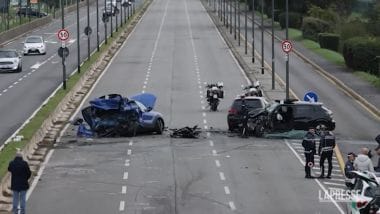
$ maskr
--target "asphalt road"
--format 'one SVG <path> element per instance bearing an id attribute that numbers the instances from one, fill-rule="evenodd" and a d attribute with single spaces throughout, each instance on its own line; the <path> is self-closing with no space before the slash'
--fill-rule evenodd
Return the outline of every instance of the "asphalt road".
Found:
<path id="1" fill-rule="evenodd" d="M 23 71 L 20 73 L 0 73 L 0 116 L 1 120 L 0 127 L 0 144 L 3 144 L 5 140 L 11 136 L 22 124 L 62 82 L 62 66 L 61 59 L 57 54 L 57 50 L 61 45 L 57 38 L 56 33 L 61 27 L 61 19 L 57 19 L 45 26 L 40 27 L 27 35 L 42 35 L 47 42 L 47 55 L 29 55 L 23 57 Z M 76 11 L 65 15 L 65 24 L 66 28 L 70 33 L 70 39 L 66 44 L 69 48 L 70 54 L 66 61 L 66 69 L 68 77 L 77 67 L 77 58 L 78 54 L 77 47 L 77 40 Z M 84 29 L 87 24 L 87 8 L 83 6 L 80 10 L 80 58 L 82 63 L 87 57 L 87 37 L 84 33 Z M 95 2 L 90 6 L 90 25 L 93 30 L 90 39 L 90 48 L 91 52 L 96 50 L 96 5 Z M 99 33 L 100 43 L 104 40 L 105 36 L 104 25 L 101 19 L 104 1 L 99 0 Z M 24 37 L 13 40 L 3 48 L 22 50 Z M 111 33 L 110 21 L 107 25 L 108 35 Z M 115 30 L 116 17 L 113 17 L 113 30 Z M 135 5 L 140 5 L 141 1 L 136 1 Z M 118 22 L 120 25 L 120 16 L 118 16 Z"/>
<path id="2" fill-rule="evenodd" d="M 185 214 L 212 213 L 218 214 L 233 213 L 341 213 L 333 203 L 321 203 L 318 198 L 320 187 L 317 181 L 304 179 L 303 165 L 287 143 L 281 140 L 243 139 L 227 134 L 226 114 L 233 98 L 241 91 L 240 85 L 246 83 L 245 78 L 200 2 L 199 0 L 161 0 L 154 1 L 132 35 L 116 57 L 100 81 L 87 99 L 110 93 L 120 93 L 127 96 L 142 92 L 152 92 L 159 96 L 155 110 L 163 113 L 166 125 L 172 128 L 198 124 L 205 130 L 202 138 L 196 140 L 174 139 L 164 135 L 149 135 L 130 138 L 106 139 L 96 139 L 86 142 L 69 142 L 72 131 L 68 131 L 63 138 L 63 143 L 56 148 L 28 202 L 28 212 L 43 214 L 54 213 L 58 214 L 75 213 L 129 213 L 158 214 L 181 213 Z M 204 83 L 209 82 L 224 81 L 226 96 L 222 101 L 218 112 L 210 112 L 206 109 Z"/>
<path id="3" fill-rule="evenodd" d="M 347 141 L 374 141 L 374 139 L 380 132 L 380 120 L 371 114 L 362 107 L 359 101 L 348 96 L 343 91 L 338 89 L 336 85 L 332 83 L 319 74 L 313 67 L 294 54 L 290 53 L 289 63 L 290 83 L 290 87 L 301 100 L 308 91 L 313 91 L 317 93 L 319 97 L 319 101 L 323 103 L 328 108 L 333 111 L 335 122 L 336 120 L 336 129 L 334 132 L 338 138 Z M 275 40 L 275 64 L 276 72 L 284 82 L 286 78 L 285 59 L 285 55 L 281 48 L 281 43 Z M 271 67 L 272 57 L 272 47 L 271 36 L 264 32 L 264 59 Z M 261 47 L 262 43 L 261 30 L 256 24 L 255 29 L 255 48 L 261 56 Z M 252 23 L 248 20 L 248 38 L 251 43 L 252 40 Z M 244 36 L 244 16 L 242 13 L 241 18 L 241 32 Z M 261 65 L 261 60 L 257 59 L 256 62 L 258 66 Z M 234 25 L 234 11 L 232 11 L 232 22 Z M 349 86 L 351 83 L 344 83 Z M 265 72 L 271 72 L 269 69 Z"/>

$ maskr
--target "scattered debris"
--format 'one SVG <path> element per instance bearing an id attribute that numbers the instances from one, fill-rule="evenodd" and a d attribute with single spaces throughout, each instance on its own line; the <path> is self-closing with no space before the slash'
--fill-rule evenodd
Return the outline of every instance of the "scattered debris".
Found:
<path id="1" fill-rule="evenodd" d="M 170 137 L 175 138 L 198 138 L 201 132 L 201 130 L 197 125 L 191 128 L 189 127 L 185 127 L 178 129 L 169 129 L 173 132 L 170 135 Z"/>

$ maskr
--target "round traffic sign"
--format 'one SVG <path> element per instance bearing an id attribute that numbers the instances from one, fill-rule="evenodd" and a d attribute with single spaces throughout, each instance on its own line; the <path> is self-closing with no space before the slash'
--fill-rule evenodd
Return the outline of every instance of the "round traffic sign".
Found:
<path id="1" fill-rule="evenodd" d="M 92 28 L 88 26 L 86 28 L 85 26 L 84 32 L 86 36 L 88 36 L 92 34 Z"/>
<path id="2" fill-rule="evenodd" d="M 286 53 L 288 53 L 292 51 L 292 43 L 290 41 L 286 40 L 285 39 L 282 43 L 282 50 Z"/>
<path id="3" fill-rule="evenodd" d="M 66 59 L 69 55 L 69 49 L 66 47 L 60 47 L 58 50 L 58 54 L 62 59 L 63 55 Z"/>
<path id="4" fill-rule="evenodd" d="M 311 167 L 315 166 L 314 165 L 313 162 L 308 162 L 308 166 Z"/>
<path id="5" fill-rule="evenodd" d="M 60 29 L 57 34 L 59 40 L 64 41 L 68 40 L 69 38 L 69 32 L 65 29 Z"/>

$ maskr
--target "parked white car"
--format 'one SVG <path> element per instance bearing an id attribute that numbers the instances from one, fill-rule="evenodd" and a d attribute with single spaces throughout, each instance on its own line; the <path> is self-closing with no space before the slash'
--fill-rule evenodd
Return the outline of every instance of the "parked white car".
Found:
<path id="1" fill-rule="evenodd" d="M 23 43 L 24 45 L 23 51 L 24 55 L 31 54 L 46 54 L 46 45 L 42 37 L 40 36 L 28 36 Z"/>
<path id="2" fill-rule="evenodd" d="M 21 72 L 22 70 L 22 59 L 21 55 L 17 52 L 17 50 L 4 49 L 0 49 L 0 72 Z"/>

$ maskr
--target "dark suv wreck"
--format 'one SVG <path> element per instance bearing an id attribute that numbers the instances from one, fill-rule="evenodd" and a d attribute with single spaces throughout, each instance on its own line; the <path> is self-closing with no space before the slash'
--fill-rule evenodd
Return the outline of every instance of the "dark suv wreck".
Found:
<path id="1" fill-rule="evenodd" d="M 155 95 L 147 93 L 143 93 L 129 98 L 123 97 L 118 94 L 112 94 L 94 99 L 90 101 L 90 106 L 86 107 L 82 110 L 82 114 L 84 121 L 88 124 L 89 128 L 86 127 L 85 124 L 80 124 L 78 130 L 78 136 L 93 137 L 91 136 L 104 137 L 127 136 L 134 136 L 138 133 L 145 132 L 154 132 L 158 134 L 162 134 L 164 130 L 164 122 L 163 117 L 159 112 L 153 111 L 156 99 Z"/>
<path id="2" fill-rule="evenodd" d="M 264 109 L 260 109 L 249 112 L 248 126 L 250 131 L 253 131 L 254 136 L 261 137 L 264 133 L 285 132 L 293 130 L 308 130 L 309 127 L 324 128 L 327 130 L 335 130 L 335 122 L 332 116 L 332 111 L 324 107 L 322 103 L 313 103 L 294 100 L 286 100 L 284 101 L 276 101 Z"/>

